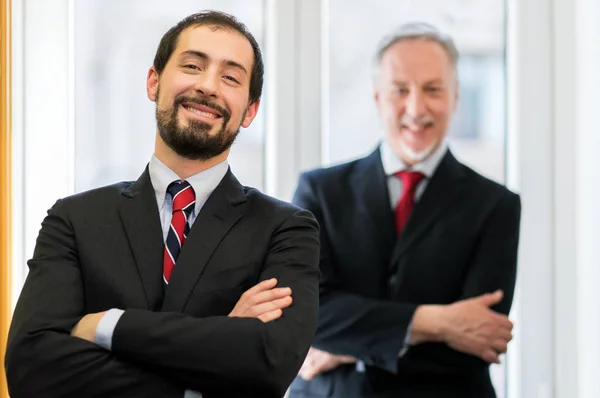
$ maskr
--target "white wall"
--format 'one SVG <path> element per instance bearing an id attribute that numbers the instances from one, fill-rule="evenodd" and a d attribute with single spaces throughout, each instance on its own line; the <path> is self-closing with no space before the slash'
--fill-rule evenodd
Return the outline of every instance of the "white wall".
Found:
<path id="1" fill-rule="evenodd" d="M 509 90 L 515 96 L 509 103 L 509 182 L 520 191 L 523 199 L 523 216 L 517 301 L 513 314 L 516 322 L 515 339 L 509 350 L 509 398 L 545 397 L 566 398 L 595 398 L 600 396 L 600 310 L 600 292 L 597 286 L 600 275 L 600 191 L 598 183 L 600 137 L 598 121 L 598 92 L 600 88 L 600 3 L 596 0 L 532 0 L 525 2 L 511 1 L 510 33 L 511 55 Z"/>
<path id="2" fill-rule="evenodd" d="M 577 277 L 577 311 L 577 333 L 573 342 L 579 355 L 577 363 L 579 371 L 577 381 L 580 398 L 600 397 L 600 317 L 600 290 L 597 285 L 600 280 L 600 124 L 598 117 L 600 102 L 598 96 L 600 89 L 600 2 L 596 0 L 579 0 L 572 3 L 565 0 L 565 7 L 574 6 L 575 10 L 574 36 L 576 40 L 576 67 L 573 75 L 557 76 L 559 80 L 575 78 L 576 94 L 575 150 L 573 158 L 576 170 L 575 179 L 574 207 L 576 212 L 576 261 L 566 261 L 560 265 L 572 272 L 575 264 Z M 559 133 L 572 137 L 570 125 Z M 557 153 L 562 148 L 557 147 Z"/>
<path id="3" fill-rule="evenodd" d="M 507 354 L 509 398 L 541 398 L 552 397 L 554 375 L 553 304 L 553 280 L 554 258 L 552 253 L 553 205 L 552 191 L 553 185 L 552 157 L 553 139 L 552 102 L 553 86 L 551 65 L 552 47 L 550 22 L 552 5 L 547 0 L 509 1 L 508 30 L 508 140 L 507 144 L 508 185 L 520 193 L 522 202 L 521 234 L 520 243 L 517 288 L 511 317 L 515 321 L 514 338 Z"/>

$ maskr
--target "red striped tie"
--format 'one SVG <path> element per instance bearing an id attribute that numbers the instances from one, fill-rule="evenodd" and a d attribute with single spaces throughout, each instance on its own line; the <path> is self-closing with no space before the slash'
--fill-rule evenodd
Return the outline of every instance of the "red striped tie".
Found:
<path id="1" fill-rule="evenodd" d="M 190 184 L 186 181 L 177 181 L 170 184 L 167 190 L 173 199 L 172 219 L 165 243 L 163 274 L 164 282 L 168 284 L 175 264 L 180 252 L 189 232 L 189 226 L 188 219 L 195 205 L 195 193 Z"/>

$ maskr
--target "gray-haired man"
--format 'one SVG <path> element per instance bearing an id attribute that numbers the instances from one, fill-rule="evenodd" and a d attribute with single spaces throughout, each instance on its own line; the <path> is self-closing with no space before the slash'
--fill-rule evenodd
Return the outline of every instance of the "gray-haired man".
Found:
<path id="1" fill-rule="evenodd" d="M 497 362 L 511 338 L 512 324 L 507 317 L 513 299 L 521 208 L 519 197 L 504 187 L 483 177 L 456 160 L 448 148 L 445 137 L 459 97 L 457 70 L 458 52 L 450 38 L 426 24 L 408 24 L 384 39 L 376 52 L 374 74 L 374 97 L 385 132 L 381 145 L 368 157 L 330 168 L 316 170 L 302 174 L 293 203 L 312 211 L 321 225 L 321 279 L 319 323 L 312 347 L 291 390 L 291 398 L 318 397 L 445 397 L 495 397 L 489 374 L 489 364 Z"/>

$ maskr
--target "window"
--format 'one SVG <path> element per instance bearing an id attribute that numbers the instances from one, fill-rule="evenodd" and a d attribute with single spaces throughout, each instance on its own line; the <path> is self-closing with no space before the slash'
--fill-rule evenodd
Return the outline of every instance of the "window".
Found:
<path id="1" fill-rule="evenodd" d="M 371 71 L 371 64 L 378 41 L 401 23 L 418 21 L 430 23 L 452 36 L 460 52 L 459 73 L 461 98 L 448 137 L 452 150 L 459 159 L 485 175 L 501 182 L 505 180 L 504 174 L 505 102 L 504 56 L 505 44 L 505 3 L 500 0 L 426 0 L 417 2 L 407 1 L 379 0 L 374 4 L 366 0 L 348 2 L 341 0 L 329 0 L 328 16 L 329 51 L 326 62 L 328 75 L 326 104 L 330 111 L 325 126 L 328 152 L 325 159 L 326 163 L 336 163 L 366 154 L 373 149 L 382 136 L 382 130 L 373 101 Z"/>

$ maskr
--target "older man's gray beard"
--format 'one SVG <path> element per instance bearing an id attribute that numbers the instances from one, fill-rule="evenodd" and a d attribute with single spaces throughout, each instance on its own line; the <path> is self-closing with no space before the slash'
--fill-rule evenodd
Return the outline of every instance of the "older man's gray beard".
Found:
<path id="1" fill-rule="evenodd" d="M 415 164 L 420 162 L 426 159 L 432 154 L 439 144 L 437 140 L 431 145 L 424 149 L 420 151 L 415 151 L 410 148 L 401 140 L 399 140 L 398 144 L 402 153 L 411 163 Z"/>
<path id="2" fill-rule="evenodd" d="M 191 160 L 207 160 L 215 157 L 221 154 L 230 148 L 239 133 L 241 125 L 236 130 L 227 129 L 227 125 L 230 118 L 230 114 L 227 110 L 219 109 L 223 117 L 222 125 L 216 134 L 212 135 L 209 133 L 213 127 L 211 124 L 196 120 L 189 120 L 187 127 L 180 127 L 177 116 L 180 106 L 183 100 L 178 98 L 174 103 L 173 109 L 167 110 L 159 110 L 157 104 L 156 111 L 157 129 L 163 141 L 178 155 Z M 215 107 L 203 101 L 194 101 L 210 106 Z"/>
<path id="3" fill-rule="evenodd" d="M 415 151 L 406 145 L 403 140 L 399 140 L 398 144 L 404 156 L 412 163 L 418 163 L 424 160 L 430 156 L 438 146 L 440 142 L 436 140 L 430 145 L 419 151 Z M 425 116 L 415 119 L 408 117 L 403 117 L 400 121 L 400 128 L 424 128 L 433 126 L 434 120 L 428 116 Z"/>

